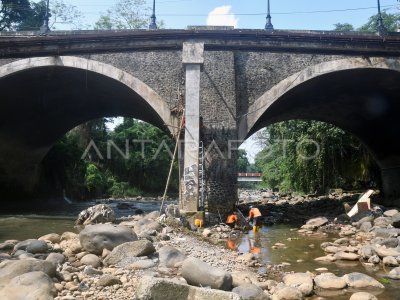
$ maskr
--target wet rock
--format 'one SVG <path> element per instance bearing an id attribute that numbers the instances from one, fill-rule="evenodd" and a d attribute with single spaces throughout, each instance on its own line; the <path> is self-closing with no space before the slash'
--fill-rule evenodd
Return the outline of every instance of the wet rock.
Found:
<path id="1" fill-rule="evenodd" d="M 179 250 L 173 247 L 169 246 L 165 246 L 161 248 L 160 247 L 159 254 L 160 265 L 167 267 L 174 267 L 178 263 L 182 263 L 186 258 L 186 256 Z"/>
<path id="2" fill-rule="evenodd" d="M 83 256 L 80 261 L 83 264 L 88 266 L 92 266 L 94 268 L 98 268 L 101 264 L 101 259 L 96 255 L 92 254 L 88 254 L 84 256 Z"/>
<path id="3" fill-rule="evenodd" d="M 232 289 L 232 278 L 231 274 L 221 269 L 215 268 L 204 262 L 196 258 L 187 258 L 182 265 L 181 275 L 188 283 L 192 285 L 206 287 L 210 287 L 214 289 L 219 289 L 227 291 Z"/>
<path id="4" fill-rule="evenodd" d="M 302 226 L 303 229 L 306 229 L 313 230 L 322 226 L 328 223 L 328 219 L 324 217 L 317 217 L 319 218 L 314 218 L 307 221 L 305 225 Z"/>
<path id="5" fill-rule="evenodd" d="M 116 218 L 115 213 L 111 207 L 111 206 L 104 204 L 100 204 L 93 206 L 83 211 L 79 214 L 77 219 L 75 223 L 78 225 L 83 225 L 96 224 L 101 223 L 114 222 Z"/>
<path id="6" fill-rule="evenodd" d="M 397 268 L 392 269 L 389 273 L 387 277 L 392 278 L 390 279 L 400 280 L 400 267 L 395 267 Z"/>
<path id="7" fill-rule="evenodd" d="M 13 251 L 16 252 L 19 250 L 27 251 L 26 250 L 26 249 L 31 242 L 38 241 L 34 239 L 29 239 L 27 240 L 26 240 L 19 242 L 16 244 L 15 245 Z"/>
<path id="8" fill-rule="evenodd" d="M 147 240 L 138 240 L 140 241 L 128 242 L 120 245 L 114 248 L 110 254 L 104 259 L 104 263 L 106 266 L 123 264 L 126 265 L 132 263 L 132 258 L 149 255 L 155 252 L 155 248 L 151 242 Z"/>
<path id="9" fill-rule="evenodd" d="M 38 271 L 34 272 L 29 272 L 15 277 L 10 280 L 5 286 L 0 289 L 0 299 L 13 299 L 36 300 L 38 299 L 43 300 L 52 300 L 56 292 L 53 282 L 49 276 L 43 272 Z"/>
<path id="10" fill-rule="evenodd" d="M 32 259 L 27 260 L 16 260 L 14 261 L 10 260 L 4 261 L 0 263 L 0 284 L 6 283 L 13 278 L 30 272 L 42 272 L 46 274 L 51 277 L 54 277 L 56 272 L 56 265 L 48 261 Z"/>
<path id="11" fill-rule="evenodd" d="M 301 300 L 303 299 L 303 295 L 301 291 L 295 288 L 291 287 L 285 287 L 281 289 L 280 289 L 273 294 L 271 299 L 274 300 Z"/>
<path id="12" fill-rule="evenodd" d="M 65 256 L 59 253 L 51 253 L 47 256 L 46 261 L 48 261 L 54 263 L 56 265 L 62 265 L 65 261 Z"/>
<path id="13" fill-rule="evenodd" d="M 313 289 L 313 280 L 310 274 L 306 273 L 294 273 L 292 274 L 288 274 L 284 276 L 283 281 L 287 286 L 295 287 L 297 289 L 301 291 L 304 296 L 306 296 L 310 295 Z"/>
<path id="14" fill-rule="evenodd" d="M 324 289 L 336 290 L 345 288 L 347 285 L 346 281 L 341 277 L 338 277 L 332 273 L 323 273 L 323 274 L 316 276 L 314 279 L 315 284 L 317 288 Z"/>
<path id="15" fill-rule="evenodd" d="M 399 266 L 399 264 L 396 259 L 392 256 L 387 256 L 382 259 L 383 266 L 384 265 L 391 267 L 395 267 Z"/>
<path id="16" fill-rule="evenodd" d="M 96 284 L 98 286 L 104 286 L 102 287 L 111 286 L 117 284 L 122 284 L 119 278 L 113 275 L 104 275 L 100 277 Z"/>
<path id="17" fill-rule="evenodd" d="M 340 247 L 333 246 L 329 246 L 325 248 L 324 247 L 324 251 L 327 253 L 336 253 L 342 250 L 341 249 Z"/>
<path id="18" fill-rule="evenodd" d="M 333 262 L 337 260 L 336 257 L 335 257 L 332 255 L 326 255 L 328 256 L 319 257 L 314 259 L 315 261 L 326 262 Z"/>
<path id="19" fill-rule="evenodd" d="M 356 288 L 384 288 L 384 286 L 376 280 L 373 278 L 369 276 L 362 273 L 359 273 L 355 272 L 353 273 L 347 274 L 343 276 L 343 278 L 346 282 L 349 287 Z"/>
<path id="20" fill-rule="evenodd" d="M 191 286 L 166 279 L 144 276 L 140 281 L 136 293 L 137 297 L 142 300 L 165 299 L 183 300 L 192 299 L 202 299 L 225 300 L 239 300 L 241 299 L 239 295 L 235 293 L 227 292 L 214 289 L 208 289 Z"/>
<path id="21" fill-rule="evenodd" d="M 352 253 L 341 251 L 335 254 L 335 258 L 339 260 L 344 260 L 353 261 L 358 260 L 360 256 L 358 254 Z"/>
<path id="22" fill-rule="evenodd" d="M 263 291 L 260 287 L 257 286 L 252 284 L 244 284 L 233 289 L 232 292 L 237 294 L 244 300 L 268 300 L 269 298 Z"/>
<path id="23" fill-rule="evenodd" d="M 359 292 L 352 294 L 352 295 L 349 300 L 378 300 L 378 298 L 371 294 L 366 292 Z"/>
<path id="24" fill-rule="evenodd" d="M 80 232 L 79 237 L 80 242 L 82 246 L 85 250 L 89 252 L 97 255 L 101 254 L 104 248 L 111 250 L 115 247 L 126 242 L 136 241 L 137 237 L 135 233 L 130 229 L 126 227 L 108 224 L 99 224 L 95 225 L 88 225 Z"/>

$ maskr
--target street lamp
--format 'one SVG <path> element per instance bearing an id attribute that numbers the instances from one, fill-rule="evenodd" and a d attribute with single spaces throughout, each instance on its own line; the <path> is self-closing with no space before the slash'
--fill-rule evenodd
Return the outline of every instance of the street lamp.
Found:
<path id="1" fill-rule="evenodd" d="M 379 35 L 385 35 L 389 32 L 388 31 L 385 26 L 383 22 L 383 20 L 381 12 L 380 0 L 377 0 L 378 10 L 377 28 Z"/>
<path id="2" fill-rule="evenodd" d="M 153 0 L 153 9 L 151 17 L 151 21 L 149 25 L 149 29 L 152 30 L 156 30 L 157 28 L 156 20 L 155 9 L 155 0 Z"/>
<path id="3" fill-rule="evenodd" d="M 270 8 L 270 0 L 268 0 L 268 8 L 266 20 L 265 30 L 272 30 L 274 29 L 273 25 L 271 21 Z"/>
<path id="4" fill-rule="evenodd" d="M 44 19 L 44 23 L 43 24 L 40 28 L 40 34 L 45 34 L 49 32 L 50 31 L 49 24 L 49 0 L 47 0 L 46 6 L 46 10 Z"/>

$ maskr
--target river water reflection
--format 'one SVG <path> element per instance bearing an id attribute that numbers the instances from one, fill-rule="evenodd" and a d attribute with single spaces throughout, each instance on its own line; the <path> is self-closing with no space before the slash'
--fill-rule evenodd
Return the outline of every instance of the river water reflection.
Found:
<path id="1" fill-rule="evenodd" d="M 363 267 L 359 261 L 353 262 L 338 261 L 333 263 L 322 263 L 314 260 L 315 258 L 326 255 L 320 247 L 321 243 L 327 241 L 333 241 L 339 237 L 333 235 L 323 236 L 325 235 L 311 236 L 300 235 L 288 225 L 276 225 L 269 227 L 264 227 L 257 233 L 250 231 L 239 239 L 234 241 L 229 241 L 228 248 L 234 247 L 241 253 L 253 252 L 259 255 L 263 266 L 260 268 L 259 272 L 265 272 L 265 266 L 269 264 L 274 264 L 289 263 L 290 265 L 284 267 L 284 271 L 304 272 L 309 271 L 317 273 L 314 269 L 325 268 L 339 277 L 352 272 L 359 272 L 369 275 L 382 282 L 382 279 L 391 269 L 383 270 L 382 267 L 376 271 Z M 367 291 L 376 295 L 379 300 L 396 300 L 400 299 L 400 281 L 390 280 L 389 283 L 384 283 L 385 287 L 384 291 Z M 327 299 L 344 300 L 348 300 L 354 290 L 345 290 L 340 292 L 322 292 L 318 295 Z M 285 244 L 285 247 L 274 249 L 271 247 L 277 243 Z"/>

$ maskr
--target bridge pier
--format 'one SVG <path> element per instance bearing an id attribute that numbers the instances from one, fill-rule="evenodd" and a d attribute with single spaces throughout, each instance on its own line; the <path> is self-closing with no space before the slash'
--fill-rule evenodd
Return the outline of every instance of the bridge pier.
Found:
<path id="1" fill-rule="evenodd" d="M 200 129 L 200 79 L 201 67 L 203 63 L 204 44 L 200 43 L 184 43 L 182 55 L 186 73 L 185 90 L 185 134 L 184 157 L 183 180 L 183 194 L 181 198 L 181 208 L 187 212 L 194 212 L 198 211 L 199 205 L 199 163 Z"/>

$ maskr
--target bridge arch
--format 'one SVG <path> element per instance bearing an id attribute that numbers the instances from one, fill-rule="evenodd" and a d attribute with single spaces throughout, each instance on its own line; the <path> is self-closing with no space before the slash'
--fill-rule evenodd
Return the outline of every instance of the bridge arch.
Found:
<path id="1" fill-rule="evenodd" d="M 176 130 L 177 118 L 172 115 L 167 102 L 158 95 L 154 90 L 134 76 L 111 65 L 88 59 L 70 56 L 57 56 L 53 57 L 37 57 L 15 61 L 0 67 L 0 89 L 2 93 L 0 101 L 0 181 L 17 182 L 32 186 L 39 163 L 57 140 L 74 127 L 90 120 L 102 117 L 114 117 L 119 116 L 137 118 L 156 126 L 171 134 Z"/>
<path id="2" fill-rule="evenodd" d="M 305 69 L 283 80 L 261 96 L 249 109 L 246 117 L 241 120 L 239 135 L 244 139 L 258 130 L 273 123 L 294 119 L 311 119 L 330 123 L 354 135 L 362 141 L 371 152 L 381 169 L 382 175 L 383 187 L 387 195 L 393 194 L 397 197 L 400 193 L 400 147 L 398 141 L 400 137 L 400 117 L 400 59 L 396 58 L 349 58 L 322 63 Z"/>

